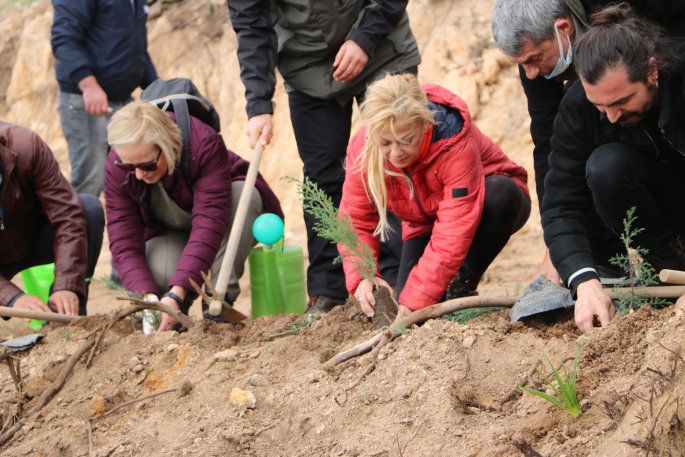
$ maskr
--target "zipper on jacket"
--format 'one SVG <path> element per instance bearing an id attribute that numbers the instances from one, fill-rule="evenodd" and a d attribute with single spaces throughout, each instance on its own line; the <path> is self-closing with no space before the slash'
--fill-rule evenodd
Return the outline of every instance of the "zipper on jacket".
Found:
<path id="1" fill-rule="evenodd" d="M 656 153 L 656 157 L 658 158 L 660 154 L 660 152 L 656 144 L 652 138 L 644 127 L 640 127 L 650 140 L 650 141 L 653 145 L 655 147 Z"/>
<path id="2" fill-rule="evenodd" d="M 409 173 L 405 170 L 403 170 L 407 178 L 411 183 L 411 186 L 414 191 L 415 199 L 417 203 L 418 207 L 423 215 L 429 220 L 432 220 L 427 214 L 424 210 L 421 204 L 418 193 Z"/>
<path id="3" fill-rule="evenodd" d="M 659 122 L 658 125 L 658 126 L 662 133 L 662 135 L 666 141 L 670 144 L 673 149 L 682 155 L 684 155 L 683 152 L 676 148 L 675 147 L 671 141 L 666 137 L 666 134 L 665 129 L 662 128 Z"/>

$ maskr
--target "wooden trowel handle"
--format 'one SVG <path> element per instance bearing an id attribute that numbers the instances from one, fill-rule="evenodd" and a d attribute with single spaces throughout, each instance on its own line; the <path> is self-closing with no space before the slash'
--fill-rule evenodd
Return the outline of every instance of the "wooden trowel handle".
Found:
<path id="1" fill-rule="evenodd" d="M 671 270 L 665 269 L 660 271 L 659 278 L 662 282 L 670 284 L 680 284 L 685 285 L 685 272 L 683 271 Z"/>

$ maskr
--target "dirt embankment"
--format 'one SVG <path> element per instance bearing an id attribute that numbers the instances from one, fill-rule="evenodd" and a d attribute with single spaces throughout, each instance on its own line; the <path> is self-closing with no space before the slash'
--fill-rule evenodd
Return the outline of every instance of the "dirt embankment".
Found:
<path id="1" fill-rule="evenodd" d="M 87 420 L 124 402 L 190 382 L 193 390 L 181 399 L 174 392 L 135 403 L 93 423 L 92 448 L 101 456 L 118 446 L 112 455 L 238 455 L 395 457 L 400 456 L 517 456 L 525 444 L 544 456 L 627 456 L 638 455 L 679 456 L 685 442 L 685 374 L 681 352 L 685 344 L 685 312 L 642 310 L 580 337 L 567 311 L 541 320 L 510 324 L 504 311 L 461 326 L 445 320 L 431 320 L 383 348 L 377 368 L 346 396 L 343 391 L 357 380 L 369 363 L 367 356 L 353 359 L 325 372 L 321 363 L 337 352 L 374 335 L 371 325 L 349 319 L 357 309 L 340 309 L 322 317 L 296 335 L 283 335 L 298 316 L 263 317 L 243 325 L 198 324 L 189 332 L 147 336 L 126 320 L 107 333 L 90 369 L 78 363 L 67 383 L 47 407 L 30 419 L 2 455 L 78 456 L 88 454 Z M 39 394 L 57 377 L 67 361 L 97 325 L 97 317 L 74 326 L 51 326 L 44 341 L 21 358 L 26 396 L 16 393 L 10 380 L 0 380 L 0 401 L 4 429 L 36 403 Z M 575 344 L 581 344 L 577 388 L 583 415 L 578 419 L 532 395 L 516 393 L 516 384 L 526 380 L 532 365 L 548 355 L 554 363 L 573 355 Z M 235 387 L 252 393 L 257 401 L 254 410 L 231 403 Z M 552 392 L 536 375 L 528 377 L 528 385 Z"/>
<path id="2" fill-rule="evenodd" d="M 685 347 L 685 315 L 647 309 L 617 320 L 608 328 L 580 336 L 568 312 L 511 325 L 503 311 L 464 326 L 435 319 L 397 339 L 381 351 L 378 367 L 344 398 L 343 391 L 357 380 L 369 362 L 364 356 L 324 372 L 321 361 L 374 335 L 371 325 L 350 319 L 356 309 L 339 309 L 315 321 L 297 335 L 276 335 L 289 331 L 299 316 L 264 317 L 240 326 L 198 323 L 189 332 L 147 336 L 126 320 L 107 333 L 90 368 L 77 364 L 63 389 L 40 413 L 29 418 L 19 434 L 0 453 L 7 455 L 79 456 L 88 454 L 87 419 L 128 401 L 190 381 L 193 390 L 182 398 L 171 392 L 121 409 L 93 422 L 92 450 L 99 455 L 236 455 L 405 457 L 412 456 L 520 456 L 526 445 L 545 456 L 681 455 L 684 445 L 683 374 L 681 348 Z M 488 23 L 494 0 L 418 0 L 409 3 L 410 18 L 422 52 L 421 80 L 445 85 L 465 98 L 480 128 L 532 174 L 532 159 L 525 102 L 516 72 L 492 46 Z M 200 0 L 171 4 L 149 23 L 150 52 L 162 77 L 189 76 L 218 107 L 223 120 L 224 137 L 229 147 L 250 158 L 246 142 L 243 88 L 239 80 L 235 37 L 228 22 L 225 2 Z M 0 117 L 35 129 L 52 146 L 66 174 L 70 170 L 56 112 L 54 71 L 49 45 L 50 3 L 42 0 L 27 8 L 3 10 L 0 19 Z M 4 366 L 0 366 L 0 426 L 4 432 L 34 405 L 97 325 L 97 317 L 69 326 L 51 325 L 43 342 L 20 357 L 25 394 L 17 394 Z M 278 178 L 284 174 L 299 176 L 301 167 L 289 122 L 287 100 L 281 83 L 277 88 L 276 134 L 261 169 L 285 205 L 288 242 L 304 244 L 304 230 L 295 193 Z M 584 413 L 578 420 L 537 397 L 515 394 L 516 382 L 524 382 L 533 364 L 548 355 L 554 362 L 573 355 L 575 344 L 580 344 L 578 391 Z M 509 293 L 528 281 L 543 253 L 539 217 L 535 211 L 527 225 L 514 237 L 484 277 L 481 293 Z M 91 312 L 118 308 L 111 292 L 95 284 Z M 254 409 L 233 405 L 229 399 L 234 388 L 252 392 L 257 401 Z M 10 338 L 26 332 L 25 327 L 0 322 L 0 338 Z M 108 272 L 109 252 L 104 247 L 98 274 Z M 527 384 L 545 390 L 538 377 L 531 376 Z M 243 293 L 240 306 L 249 306 L 249 293 Z M 0 0 L 0 7 L 18 2 Z"/>

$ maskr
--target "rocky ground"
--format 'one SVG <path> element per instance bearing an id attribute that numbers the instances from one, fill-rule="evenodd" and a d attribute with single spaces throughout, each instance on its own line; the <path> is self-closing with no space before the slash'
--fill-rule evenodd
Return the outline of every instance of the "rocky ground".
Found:
<path id="1" fill-rule="evenodd" d="M 685 346 L 685 314 L 644 309 L 581 337 L 567 312 L 511 325 L 505 310 L 462 325 L 434 319 L 398 338 L 381 351 L 377 368 L 344 396 L 367 368 L 369 356 L 358 357 L 326 371 L 323 363 L 336 353 L 372 337 L 375 332 L 369 323 L 350 319 L 358 309 L 337 309 L 294 334 L 286 333 L 301 325 L 301 316 L 264 317 L 238 325 L 219 325 L 199 322 L 197 308 L 192 310 L 196 323 L 188 332 L 144 336 L 139 325 L 125 319 L 106 333 L 89 369 L 77 362 L 62 390 L 38 414 L 31 416 L 7 446 L 0 448 L 0 455 L 88 455 L 89 447 L 87 420 L 110 410 L 111 415 L 92 421 L 92 455 L 140 455 L 425 456 L 468 456 L 531 455 L 558 456 L 683 455 L 683 376 L 681 348 Z M 407 8 L 423 57 L 419 79 L 448 87 L 466 100 L 478 126 L 533 176 L 529 121 L 517 72 L 493 47 L 488 21 L 495 0 L 415 0 Z M 219 108 L 226 145 L 248 158 L 243 93 L 235 52 L 236 44 L 224 1 L 205 0 L 158 2 L 148 26 L 150 53 L 161 77 L 189 76 Z M 56 85 L 49 39 L 52 11 L 48 0 L 0 0 L 0 118 L 35 129 L 50 144 L 66 175 L 70 174 L 67 154 L 56 111 Z M 97 316 L 69 325 L 47 326 L 43 342 L 21 355 L 22 393 L 18 394 L 5 366 L 0 366 L 0 434 L 30 410 L 100 323 Z M 289 120 L 287 97 L 280 83 L 276 92 L 275 136 L 260 169 L 282 200 L 286 215 L 286 242 L 304 245 L 305 235 L 298 201 L 292 187 L 277 178 L 302 175 Z M 482 294 L 512 294 L 529 281 L 544 253 L 535 196 L 532 215 L 525 227 L 516 234 L 485 275 L 479 289 Z M 578 392 L 584 413 L 577 419 L 537 397 L 515 393 L 517 381 L 546 390 L 537 375 L 527 377 L 536 361 L 549 374 L 544 353 L 554 362 L 572 357 L 577 344 L 579 348 Z M 121 307 L 113 292 L 97 282 L 92 286 L 89 314 L 102 314 Z M 0 339 L 8 339 L 30 332 L 20 321 L 0 322 Z M 112 411 L 119 404 L 189 383 L 191 390 L 183 396 L 170 392 Z M 250 312 L 249 280 L 246 276 L 237 308 Z M 110 255 L 105 242 L 95 277 L 109 272 Z M 253 399 L 257 401 L 254 409 L 244 406 Z"/>

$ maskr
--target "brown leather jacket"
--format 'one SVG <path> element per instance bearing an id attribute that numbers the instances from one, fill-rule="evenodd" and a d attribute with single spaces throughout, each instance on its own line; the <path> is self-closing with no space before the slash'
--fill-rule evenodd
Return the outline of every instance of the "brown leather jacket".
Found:
<path id="1" fill-rule="evenodd" d="M 0 188 L 0 266 L 11 264 L 27 255 L 35 242 L 40 220 L 44 213 L 52 225 L 54 235 L 55 277 L 54 290 L 70 290 L 82 296 L 85 292 L 85 274 L 87 262 L 87 246 L 85 213 L 77 193 L 62 174 L 58 164 L 48 146 L 34 133 L 26 128 L 0 121 L 0 170 L 2 177 Z M 21 290 L 0 274 L 0 306 L 5 306 Z"/>

